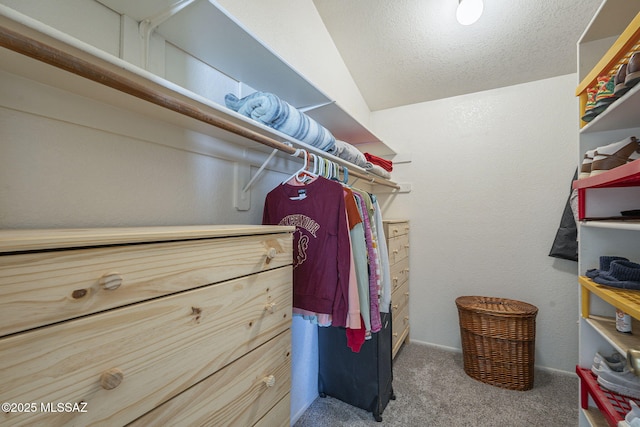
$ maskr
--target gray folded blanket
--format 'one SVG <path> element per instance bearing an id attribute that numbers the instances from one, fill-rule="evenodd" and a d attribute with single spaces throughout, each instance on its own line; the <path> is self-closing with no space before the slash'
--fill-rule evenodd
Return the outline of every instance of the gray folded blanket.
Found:
<path id="1" fill-rule="evenodd" d="M 350 144 L 340 140 L 336 140 L 335 145 L 329 150 L 327 150 L 329 153 L 341 159 L 354 164 L 363 168 L 365 168 L 368 163 L 363 153 L 359 151 L 356 147 Z"/>
<path id="2" fill-rule="evenodd" d="M 227 107 L 243 115 L 310 145 L 324 151 L 330 150 L 335 145 L 335 138 L 327 129 L 308 116 L 273 94 L 266 92 L 256 92 L 241 99 L 232 94 L 226 94 L 225 103 Z"/>
<path id="3" fill-rule="evenodd" d="M 377 175 L 381 177 L 386 179 L 390 179 L 391 177 L 390 173 L 382 168 L 381 166 L 368 162 L 367 163 L 364 168 L 369 172 Z"/>

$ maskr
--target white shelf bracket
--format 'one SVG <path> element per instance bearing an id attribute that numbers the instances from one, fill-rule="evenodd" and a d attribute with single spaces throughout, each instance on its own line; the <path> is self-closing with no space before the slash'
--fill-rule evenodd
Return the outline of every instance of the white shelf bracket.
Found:
<path id="1" fill-rule="evenodd" d="M 249 181 L 242 189 L 243 193 L 248 191 L 257 178 L 261 175 L 266 166 L 271 160 L 274 156 L 279 150 L 275 148 L 263 163 L 255 174 Z"/>
<path id="2" fill-rule="evenodd" d="M 234 178 L 233 182 L 234 194 L 234 205 L 237 211 L 246 211 L 250 209 L 251 203 L 251 192 L 244 190 L 241 183 L 249 181 L 251 176 L 251 165 L 247 162 L 234 162 Z"/>
<path id="3" fill-rule="evenodd" d="M 182 0 L 168 7 L 155 15 L 147 18 L 140 21 L 139 26 L 139 31 L 143 41 L 142 56 L 143 69 L 148 69 L 149 53 L 149 49 L 151 36 L 156 27 L 182 10 L 186 7 L 195 2 L 201 0 Z"/>

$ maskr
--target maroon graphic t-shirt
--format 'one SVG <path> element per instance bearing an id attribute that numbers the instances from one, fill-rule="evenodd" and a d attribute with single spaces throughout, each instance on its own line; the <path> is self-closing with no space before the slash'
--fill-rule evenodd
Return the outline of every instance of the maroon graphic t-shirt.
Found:
<path id="1" fill-rule="evenodd" d="M 293 307 L 319 313 L 332 314 L 332 326 L 345 326 L 348 309 L 348 286 L 350 262 L 349 232 L 345 212 L 345 205 L 342 184 L 319 177 L 310 183 L 300 186 L 285 184 L 280 185 L 267 194 L 263 214 L 263 225 L 287 225 L 296 227 L 294 234 L 293 262 L 294 272 Z"/>

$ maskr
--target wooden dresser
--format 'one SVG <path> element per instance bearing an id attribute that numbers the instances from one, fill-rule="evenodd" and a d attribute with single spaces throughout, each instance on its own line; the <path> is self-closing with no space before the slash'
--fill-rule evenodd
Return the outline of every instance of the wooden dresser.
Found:
<path id="1" fill-rule="evenodd" d="M 190 226 L 104 229 L 0 231 L 0 401 L 12 403 L 0 413 L 0 425 L 48 425 L 163 426 L 176 425 L 219 426 L 234 425 L 289 426 L 292 293 L 292 227 L 262 226 Z"/>
<path id="2" fill-rule="evenodd" d="M 395 357 L 402 344 L 409 340 L 409 224 L 408 220 L 383 220 L 389 256 L 392 293 L 391 300 L 392 324 L 392 356 Z"/>

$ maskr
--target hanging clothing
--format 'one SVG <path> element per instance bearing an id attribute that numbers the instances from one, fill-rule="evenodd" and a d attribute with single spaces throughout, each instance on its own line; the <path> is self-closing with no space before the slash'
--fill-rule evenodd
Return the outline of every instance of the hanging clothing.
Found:
<path id="1" fill-rule="evenodd" d="M 371 322 L 371 332 L 378 332 L 382 326 L 380 317 L 378 295 L 378 274 L 377 255 L 374 243 L 373 230 L 371 226 L 371 221 L 365 198 L 369 198 L 367 194 L 353 191 L 357 203 L 364 223 L 365 239 L 368 256 L 369 272 L 369 298 Z"/>
<path id="2" fill-rule="evenodd" d="M 284 184 L 280 185 L 267 194 L 263 214 L 263 225 L 292 225 L 296 227 L 294 234 L 294 275 L 293 306 L 311 312 L 332 314 L 332 326 L 346 326 L 348 312 L 350 253 L 349 231 L 345 213 L 345 203 L 342 184 L 320 177 L 303 186 Z"/>
<path id="3" fill-rule="evenodd" d="M 369 273 L 367 248 L 365 239 L 364 224 L 362 220 L 362 216 L 356 202 L 353 191 L 345 187 L 345 191 L 353 202 L 353 206 L 357 209 L 359 221 L 353 224 L 350 234 L 352 246 L 353 259 L 359 298 L 361 316 L 366 335 L 369 336 L 371 332 L 371 321 L 369 295 Z"/>
<path id="4" fill-rule="evenodd" d="M 575 216 L 571 205 L 578 190 L 570 190 L 570 194 L 565 205 L 557 231 L 548 256 L 574 261 L 578 261 L 578 234 Z M 576 180 L 579 172 L 576 170 L 573 177 L 572 182 Z"/>
<path id="5" fill-rule="evenodd" d="M 391 301 L 391 286 L 390 267 L 388 255 L 388 248 L 386 242 L 386 237 L 384 233 L 384 229 L 381 210 L 376 198 L 375 195 L 371 195 L 374 207 L 374 215 L 377 233 L 377 239 L 381 265 L 381 281 L 380 312 L 389 314 Z"/>

